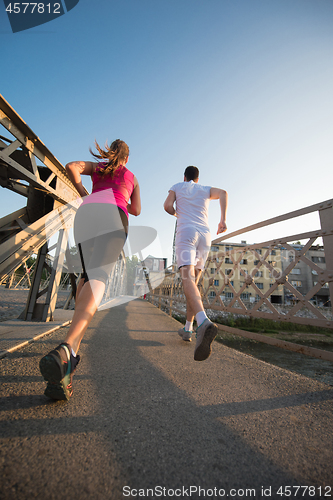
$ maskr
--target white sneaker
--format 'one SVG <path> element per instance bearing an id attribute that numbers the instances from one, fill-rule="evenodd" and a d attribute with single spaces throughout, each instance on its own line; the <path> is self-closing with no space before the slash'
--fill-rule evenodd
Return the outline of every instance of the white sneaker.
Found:
<path id="1" fill-rule="evenodd" d="M 191 342 L 192 340 L 192 331 L 187 331 L 186 332 L 185 327 L 184 327 L 178 330 L 179 337 L 180 336 L 184 341 L 188 341 Z"/>
<path id="2" fill-rule="evenodd" d="M 196 345 L 194 353 L 194 360 L 198 361 L 202 361 L 206 359 L 210 356 L 212 350 L 211 345 L 216 336 L 218 332 L 218 327 L 207 318 L 196 330 Z"/>

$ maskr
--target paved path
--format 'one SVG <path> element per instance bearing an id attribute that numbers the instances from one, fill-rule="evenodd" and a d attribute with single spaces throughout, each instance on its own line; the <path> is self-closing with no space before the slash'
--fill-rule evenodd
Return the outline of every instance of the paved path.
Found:
<path id="1" fill-rule="evenodd" d="M 86 335 L 80 352 L 82 359 L 74 379 L 74 395 L 70 402 L 50 402 L 43 395 L 44 384 L 38 370 L 38 359 L 63 339 L 65 327 L 0 359 L 1 394 L 0 399 L 0 499 L 15 500 L 74 498 L 97 500 L 132 498 L 220 498 L 245 498 L 288 498 L 277 494 L 279 487 L 291 486 L 292 498 L 329 498 L 333 496 L 333 452 L 332 423 L 333 391 L 330 386 L 265 363 L 214 342 L 214 352 L 206 362 L 193 362 L 194 343 L 185 343 L 177 335 L 178 323 L 145 301 L 137 300 L 97 313 Z M 305 494 L 303 489 L 296 494 L 296 486 L 316 485 L 316 496 Z"/>
<path id="2" fill-rule="evenodd" d="M 37 340 L 71 322 L 74 311 L 59 309 L 54 310 L 54 321 L 50 322 L 28 322 L 15 319 L 8 320 L 0 323 L 0 359 L 5 356 L 10 352 L 16 351 L 18 349 L 22 348 L 34 340 Z"/>

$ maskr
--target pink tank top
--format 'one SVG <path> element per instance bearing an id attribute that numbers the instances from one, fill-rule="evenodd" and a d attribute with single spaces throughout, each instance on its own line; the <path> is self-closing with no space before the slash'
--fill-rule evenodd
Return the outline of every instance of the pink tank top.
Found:
<path id="1" fill-rule="evenodd" d="M 98 174 L 98 166 L 92 177 L 93 186 L 92 193 L 84 198 L 81 206 L 90 203 L 103 203 L 116 205 L 123 210 L 128 217 L 127 205 L 134 188 L 134 174 L 124 166 L 120 166 L 112 177 L 108 176 L 102 177 Z M 100 168 L 104 168 L 105 163 L 99 163 Z"/>

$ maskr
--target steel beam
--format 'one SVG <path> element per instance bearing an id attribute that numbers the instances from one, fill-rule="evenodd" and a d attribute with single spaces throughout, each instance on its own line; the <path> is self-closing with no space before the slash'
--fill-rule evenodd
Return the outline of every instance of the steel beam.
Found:
<path id="1" fill-rule="evenodd" d="M 52 319 L 52 313 L 55 306 L 57 292 L 58 288 L 57 281 L 61 271 L 59 266 L 63 260 L 63 253 L 59 257 L 55 270 L 51 272 L 51 278 L 46 291 L 49 304 L 47 313 L 37 314 L 37 309 L 41 307 L 37 302 L 42 277 L 41 270 L 46 264 L 46 254 L 47 242 L 56 232 L 61 231 L 63 241 L 63 232 L 72 223 L 75 210 L 71 206 L 80 196 L 67 175 L 65 168 L 4 98 L 0 94 L 0 123 L 11 136 L 8 138 L 3 135 L 0 136 L 0 186 L 11 190 L 27 198 L 27 203 L 26 207 L 7 216 L 0 220 L 0 278 L 2 282 L 10 277 L 32 254 L 38 253 L 39 264 L 36 269 L 26 308 L 25 319 L 30 320 L 37 317 L 46 320 Z M 43 165 L 38 165 L 38 160 Z"/>

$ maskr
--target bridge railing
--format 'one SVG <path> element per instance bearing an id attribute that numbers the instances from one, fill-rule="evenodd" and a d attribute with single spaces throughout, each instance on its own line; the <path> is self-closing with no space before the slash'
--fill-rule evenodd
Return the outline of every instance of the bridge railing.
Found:
<path id="1" fill-rule="evenodd" d="M 285 322 L 329 328 L 333 328 L 331 297 L 333 293 L 333 200 L 329 200 L 311 206 L 248 226 L 213 240 L 210 253 L 200 280 L 199 285 L 204 306 L 213 319 L 219 316 L 237 315 L 253 318 L 262 318 Z M 318 213 L 321 226 L 307 231 L 253 244 L 239 243 L 232 243 L 232 239 L 281 222 L 290 221 L 297 223 L 297 217 Z M 186 301 L 179 273 L 174 266 L 167 269 L 164 281 L 148 295 L 148 300 L 170 314 L 186 314 Z M 247 336 L 247 334 L 231 329 L 235 333 Z"/>

